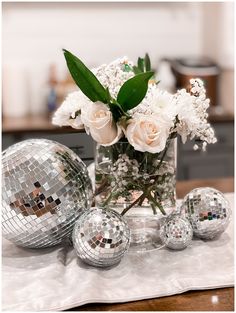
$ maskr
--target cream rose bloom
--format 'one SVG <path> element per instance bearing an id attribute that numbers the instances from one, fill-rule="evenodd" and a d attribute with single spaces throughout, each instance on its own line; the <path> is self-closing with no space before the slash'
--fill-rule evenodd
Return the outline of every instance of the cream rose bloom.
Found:
<path id="1" fill-rule="evenodd" d="M 120 127 L 116 124 L 114 120 L 111 112 L 107 106 L 101 102 L 97 102 L 93 103 L 90 103 L 82 107 L 81 112 L 81 119 L 85 126 L 87 132 L 90 133 L 94 140 L 100 144 L 104 146 L 108 146 L 113 144 L 117 142 L 121 137 L 123 133 Z"/>
<path id="2" fill-rule="evenodd" d="M 158 115 L 154 114 L 152 115 L 136 114 L 132 119 L 128 121 L 128 124 L 125 131 L 125 134 L 130 144 L 137 150 L 142 152 L 159 153 L 165 148 L 166 142 L 170 132 L 170 127 L 174 125 L 170 120 L 166 120 Z"/>

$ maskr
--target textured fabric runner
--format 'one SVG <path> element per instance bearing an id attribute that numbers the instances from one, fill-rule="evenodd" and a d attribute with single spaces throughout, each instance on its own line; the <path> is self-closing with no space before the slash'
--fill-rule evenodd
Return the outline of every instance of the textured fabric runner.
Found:
<path id="1" fill-rule="evenodd" d="M 117 266 L 110 269 L 100 269 L 91 267 L 84 264 L 77 258 L 73 249 L 69 247 L 61 247 L 38 250 L 29 250 L 18 247 L 3 239 L 2 256 L 2 310 L 7 311 L 21 311 L 62 310 L 93 302 L 101 302 L 108 303 L 125 302 L 165 296 L 182 293 L 189 290 L 199 290 L 233 286 L 234 282 L 233 223 L 233 217 L 230 225 L 218 240 L 204 241 L 197 239 L 193 240 L 190 246 L 182 251 L 172 251 L 165 248 L 144 254 L 127 254 Z M 234 205 L 234 194 L 225 194 L 230 202 L 233 211 Z"/>

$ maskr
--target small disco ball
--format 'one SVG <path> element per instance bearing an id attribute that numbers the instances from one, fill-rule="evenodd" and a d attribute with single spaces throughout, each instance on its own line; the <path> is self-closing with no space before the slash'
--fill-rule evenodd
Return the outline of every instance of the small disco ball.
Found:
<path id="1" fill-rule="evenodd" d="M 95 208 L 83 214 L 79 219 L 75 225 L 73 233 L 73 241 L 74 247 L 79 258 L 89 265 L 100 267 L 106 267 L 114 265 L 120 261 L 124 254 L 128 249 L 130 241 L 130 231 L 126 222 L 121 215 L 114 211 L 115 210 L 100 208 Z"/>
<path id="2" fill-rule="evenodd" d="M 198 188 L 194 189 L 185 196 L 181 205 L 180 211 L 181 215 L 188 218 L 193 228 L 194 236 L 204 239 L 212 239 L 220 235 L 227 227 L 229 223 L 230 219 L 231 212 L 230 205 L 228 201 L 221 192 L 213 188 L 206 187 L 208 188 Z"/>
<path id="3" fill-rule="evenodd" d="M 3 200 L 2 217 L 2 232 L 4 237 L 18 245 L 31 248 L 39 248 L 53 246 L 60 243 L 67 237 L 71 235 L 73 228 L 75 222 L 81 214 L 91 206 L 92 190 L 91 182 L 85 165 L 77 155 L 71 150 L 65 146 L 54 141 L 43 139 L 33 139 L 20 142 L 6 149 L 2 154 L 2 196 Z"/>
<path id="4" fill-rule="evenodd" d="M 193 235 L 193 231 L 190 222 L 185 218 L 175 213 L 166 218 L 165 222 L 163 224 L 160 229 L 160 237 L 162 241 L 168 248 L 176 250 L 181 250 L 187 247 L 190 243 L 192 239 Z"/>

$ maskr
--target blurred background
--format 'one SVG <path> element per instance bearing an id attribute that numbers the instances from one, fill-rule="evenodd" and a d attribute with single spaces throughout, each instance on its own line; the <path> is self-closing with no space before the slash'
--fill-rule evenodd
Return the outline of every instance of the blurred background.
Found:
<path id="1" fill-rule="evenodd" d="M 157 72 L 157 77 L 161 82 L 160 87 L 174 92 L 179 88 L 185 87 L 190 77 L 199 77 L 204 80 L 211 102 L 209 118 L 215 129 L 218 140 L 217 144 L 209 148 L 205 153 L 192 150 L 192 142 L 184 145 L 178 140 L 178 179 L 212 178 L 233 176 L 234 159 L 233 155 L 234 133 L 234 69 L 233 2 L 217 2 L 203 3 L 199 2 L 117 3 L 102 3 L 26 2 L 2 2 L 2 54 L 3 92 L 2 111 L 3 115 L 2 132 L 2 149 L 18 141 L 33 137 L 53 139 L 68 145 L 76 151 L 88 165 L 93 159 L 93 143 L 90 137 L 83 133 L 78 134 L 75 130 L 51 126 L 51 116 L 68 92 L 77 89 L 70 77 L 65 65 L 62 48 L 66 48 L 81 58 L 87 66 L 94 67 L 125 55 L 135 62 L 139 56 L 149 53 L 153 67 Z"/>

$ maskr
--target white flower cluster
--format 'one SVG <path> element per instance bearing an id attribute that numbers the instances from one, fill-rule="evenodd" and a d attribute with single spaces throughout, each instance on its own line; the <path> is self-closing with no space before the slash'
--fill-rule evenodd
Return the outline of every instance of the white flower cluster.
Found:
<path id="1" fill-rule="evenodd" d="M 65 126 L 70 126 L 73 128 L 78 129 L 82 129 L 84 128 L 84 124 L 82 123 L 81 116 L 81 110 L 82 106 L 89 102 L 89 100 L 81 91 L 77 91 L 69 94 L 67 97 L 55 113 L 53 117 L 52 122 L 54 125 Z"/>
<path id="2" fill-rule="evenodd" d="M 155 170 L 154 173 L 155 175 L 159 175 L 160 177 L 166 174 L 174 175 L 175 171 L 175 167 L 169 162 L 163 161 L 161 165 L 162 166 L 158 166 L 160 165 L 160 161 L 161 160 L 157 159 L 153 162 L 153 166 Z"/>
<path id="3" fill-rule="evenodd" d="M 128 125 L 125 132 L 126 137 L 136 150 L 156 153 L 162 151 L 166 144 L 167 139 L 171 134 L 175 133 L 180 135 L 184 144 L 188 137 L 192 140 L 194 137 L 198 143 L 194 145 L 194 149 L 198 149 L 200 145 L 204 150 L 207 144 L 215 143 L 216 140 L 213 129 L 207 121 L 207 110 L 209 106 L 210 100 L 206 98 L 206 92 L 203 83 L 200 79 L 190 79 L 191 88 L 189 93 L 184 89 L 178 91 L 173 95 L 165 91 L 160 90 L 156 85 L 151 84 L 148 89 L 147 95 L 139 105 L 129 112 L 133 118 L 126 124 Z"/>
<path id="4" fill-rule="evenodd" d="M 136 159 L 130 159 L 128 155 L 126 154 L 120 154 L 117 160 L 113 165 L 111 169 L 111 175 L 110 175 L 113 179 L 112 183 L 111 181 L 111 186 L 123 190 L 123 187 L 126 187 L 130 178 L 132 183 L 137 179 L 140 177 L 139 172 L 139 165 Z"/>
<path id="5" fill-rule="evenodd" d="M 110 184 L 113 190 L 113 193 L 117 198 L 121 196 L 130 201 L 132 200 L 133 191 L 135 190 L 140 197 L 139 191 L 143 192 L 145 188 L 149 188 L 152 195 L 155 197 L 155 193 L 152 187 L 156 187 L 157 184 L 159 184 L 158 190 L 161 194 L 162 200 L 168 199 L 169 201 L 171 193 L 173 193 L 173 186 L 175 178 L 175 171 L 173 167 L 168 162 L 164 162 L 162 167 L 159 167 L 160 160 L 154 161 L 152 165 L 152 174 L 145 172 L 140 168 L 140 164 L 136 159 L 132 159 L 126 154 L 119 154 L 117 161 L 113 165 L 109 176 L 111 180 Z"/>
<path id="6" fill-rule="evenodd" d="M 203 84 L 202 80 L 198 79 L 190 79 L 190 85 L 191 83 L 190 93 L 187 93 L 185 89 L 179 90 L 175 96 L 177 105 L 177 118 L 176 129 L 177 133 L 181 135 L 183 142 L 186 142 L 188 135 L 192 139 L 194 138 L 202 142 L 202 148 L 205 149 L 207 144 L 214 143 L 217 141 L 212 128 L 207 121 L 208 114 L 207 112 L 210 102 L 210 100 L 206 98 L 206 91 Z M 198 150 L 198 143 L 193 147 Z"/>
<path id="7" fill-rule="evenodd" d="M 97 78 L 104 87 L 108 87 L 110 93 L 113 98 L 116 98 L 117 95 L 121 86 L 129 79 L 134 76 L 134 74 L 132 70 L 133 62 L 129 61 L 127 57 L 122 57 L 124 58 L 118 59 L 116 60 L 107 65 L 105 64 L 102 65 L 97 68 L 93 69 L 92 71 Z"/>
<path id="8" fill-rule="evenodd" d="M 128 155 L 126 154 L 120 154 L 118 157 L 117 161 L 113 164 L 112 169 L 111 169 L 114 176 L 120 177 L 129 176 L 135 177 L 138 175 L 139 171 L 139 165 L 136 159 L 130 159 Z"/>
<path id="9" fill-rule="evenodd" d="M 112 113 L 107 105 L 100 102 L 94 103 L 84 96 L 81 91 L 75 92 L 69 95 L 56 112 L 53 118 L 53 123 L 62 126 L 70 126 L 74 128 L 80 128 L 84 127 L 94 140 L 103 145 L 108 146 L 117 142 L 122 136 L 126 137 L 131 145 L 137 150 L 143 152 L 158 153 L 164 150 L 168 138 L 173 137 L 179 134 L 184 142 L 188 139 L 196 139 L 197 144 L 193 147 L 196 149 L 200 146 L 204 149 L 208 143 L 215 143 L 216 139 L 213 130 L 207 120 L 208 115 L 206 111 L 209 106 L 209 99 L 206 98 L 206 92 L 203 83 L 200 79 L 190 79 L 191 88 L 189 93 L 184 89 L 178 91 L 173 95 L 165 91 L 161 91 L 155 83 L 150 83 L 145 97 L 141 103 L 133 109 L 127 112 L 130 116 L 129 120 L 125 118 L 115 123 Z M 92 71 L 104 87 L 108 87 L 112 97 L 116 98 L 118 91 L 125 81 L 134 76 L 132 69 L 133 64 L 125 57 L 106 65 L 102 65 Z"/>

